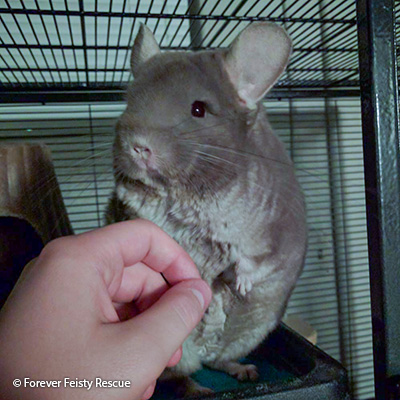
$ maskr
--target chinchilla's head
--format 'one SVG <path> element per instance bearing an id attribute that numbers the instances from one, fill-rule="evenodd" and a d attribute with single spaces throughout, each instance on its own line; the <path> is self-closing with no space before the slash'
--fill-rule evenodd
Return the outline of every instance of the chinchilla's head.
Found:
<path id="1" fill-rule="evenodd" d="M 239 170 L 246 167 L 246 161 L 240 153 L 246 146 L 251 126 L 257 113 L 258 103 L 273 85 L 286 67 L 291 51 L 291 41 L 283 29 L 271 23 L 255 23 L 250 25 L 239 35 L 228 49 L 197 52 L 161 52 L 151 32 L 145 25 L 141 26 L 132 50 L 131 65 L 134 80 L 128 90 L 127 107 L 117 124 L 117 135 L 114 148 L 114 162 L 116 177 L 140 180 L 149 185 L 156 183 L 201 192 L 222 187 L 233 180 Z"/>

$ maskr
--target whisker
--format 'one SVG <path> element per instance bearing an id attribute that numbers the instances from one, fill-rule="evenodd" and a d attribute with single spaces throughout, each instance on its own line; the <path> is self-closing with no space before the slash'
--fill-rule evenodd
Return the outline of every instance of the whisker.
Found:
<path id="1" fill-rule="evenodd" d="M 88 157 L 80 161 L 73 165 L 64 168 L 70 170 L 71 169 L 78 169 L 78 171 L 74 171 L 74 174 L 71 174 L 68 178 L 62 179 L 63 183 L 67 182 L 76 177 L 77 172 L 84 170 L 84 169 L 92 166 L 92 164 L 81 166 L 86 162 L 93 159 L 100 158 L 100 155 L 108 152 L 108 150 L 104 150 Z M 50 178 L 47 175 L 38 180 L 32 193 L 34 195 L 42 189 L 47 184 L 55 182 L 59 180 L 60 172 L 63 168 L 54 166 L 55 170 L 55 175 Z M 53 163 L 54 165 L 54 160 Z"/>
<path id="2" fill-rule="evenodd" d="M 211 148 L 222 151 L 230 152 L 240 156 L 245 157 L 249 156 L 263 159 L 263 160 L 272 162 L 283 165 L 288 167 L 293 168 L 293 164 L 280 160 L 269 157 L 263 155 L 250 152 L 217 145 L 213 145 L 204 143 L 191 142 L 191 144 L 195 146 L 199 146 Z M 295 170 L 304 172 L 308 175 L 312 177 L 321 182 L 327 183 L 326 180 L 321 179 L 321 178 L 309 170 L 301 168 L 297 168 L 294 166 Z"/>
<path id="3" fill-rule="evenodd" d="M 196 150 L 194 152 L 197 154 L 213 159 L 217 161 L 220 161 L 230 165 L 236 166 L 238 165 L 230 161 L 214 155 L 200 151 Z"/>
<path id="4" fill-rule="evenodd" d="M 58 190 L 58 186 L 53 183 L 58 182 L 63 197 L 65 197 L 65 189 L 62 189 L 62 186 L 68 184 L 73 179 L 77 179 L 77 173 L 91 167 L 93 165 L 92 161 L 101 157 L 110 150 L 108 149 L 102 151 L 98 151 L 95 153 L 84 159 L 79 161 L 73 165 L 65 167 L 57 167 L 57 162 L 53 162 L 55 173 L 54 175 L 50 176 L 46 174 L 37 181 L 30 193 L 33 202 L 41 202 L 53 194 L 54 190 Z M 103 143 L 96 146 L 89 147 L 86 151 L 90 151 L 92 149 L 98 149 L 106 146 L 110 147 L 111 143 Z M 112 171 L 108 170 L 104 172 L 97 171 L 96 176 L 106 176 L 104 175 L 112 176 Z M 68 177 L 62 176 L 63 169 L 70 171 L 72 168 L 73 172 Z M 78 193 L 78 197 L 90 186 L 92 182 L 86 183 L 86 186 Z M 55 222 L 56 224 L 51 233 L 54 233 L 56 226 L 63 217 L 62 215 Z M 74 185 L 77 187 L 81 186 L 83 182 L 78 182 Z M 40 193 L 46 185 L 49 187 L 42 193 Z M 74 202 L 70 202 L 66 208 L 70 207 Z M 86 176 L 82 176 L 83 180 Z M 67 203 L 65 199 L 63 203 Z M 85 163 L 88 165 L 81 165 Z M 86 162 L 90 161 L 90 163 Z"/>
<path id="5" fill-rule="evenodd" d="M 289 206 L 289 212 L 296 214 L 300 210 L 304 210 L 304 202 L 302 196 L 294 198 L 293 199 L 292 195 L 294 191 L 294 184 L 281 187 L 279 196 L 284 199 L 291 198 L 292 200 Z M 216 170 L 217 162 L 223 162 L 232 164 L 232 163 L 222 158 L 214 156 L 204 152 L 198 151 L 194 151 L 201 156 L 200 159 L 207 162 L 208 166 Z M 239 174 L 235 176 L 235 179 L 243 180 L 246 179 L 246 183 L 248 183 L 247 178 L 251 177 L 255 178 L 250 181 L 251 185 L 259 188 L 263 191 L 265 191 L 265 186 L 261 185 L 257 182 L 257 175 L 249 171 L 245 168 L 241 168 L 246 172 L 246 178 Z M 234 164 L 237 169 L 239 167 L 235 164 Z M 224 172 L 232 171 L 228 170 Z"/>

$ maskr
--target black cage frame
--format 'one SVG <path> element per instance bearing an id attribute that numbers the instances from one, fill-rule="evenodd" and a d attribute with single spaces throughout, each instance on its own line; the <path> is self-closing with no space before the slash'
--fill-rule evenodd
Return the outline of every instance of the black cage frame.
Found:
<path id="1" fill-rule="evenodd" d="M 399 268 L 400 252 L 400 181 L 398 111 L 398 83 L 396 49 L 399 56 L 395 38 L 397 24 L 394 12 L 395 1 L 389 0 L 360 0 L 358 4 L 358 16 L 360 56 L 360 73 L 366 192 L 371 292 L 371 306 L 374 337 L 374 359 L 376 399 L 400 399 L 400 293 L 396 285 L 400 280 Z"/>
<path id="2" fill-rule="evenodd" d="M 49 50 L 52 54 L 58 49 L 65 59 L 64 50 L 84 51 L 84 65 L 68 68 L 48 67 L 32 69 L 23 64 L 11 66 L 0 55 L 3 65 L 0 69 L 0 103 L 119 101 L 123 99 L 126 83 L 122 78 L 99 82 L 91 80 L 90 73 L 97 71 L 89 65 L 88 55 L 100 50 L 121 52 L 129 50 L 130 43 L 121 44 L 121 32 L 115 44 L 87 44 L 85 40 L 86 18 L 127 18 L 133 21 L 139 18 L 189 21 L 191 40 L 188 49 L 195 50 L 213 46 L 218 35 L 224 34 L 224 26 L 211 38 L 200 37 L 199 25 L 209 21 L 233 21 L 237 23 L 268 20 L 284 24 L 303 25 L 312 33 L 313 27 L 328 27 L 325 42 L 319 45 L 302 39 L 296 44 L 296 33 L 299 28 L 295 26 L 293 38 L 295 44 L 292 62 L 286 74 L 269 96 L 281 98 L 308 97 L 361 96 L 364 146 L 364 154 L 373 327 L 376 399 L 400 399 L 400 276 L 399 270 L 400 250 L 400 171 L 398 117 L 398 83 L 396 54 L 400 54 L 396 41 L 396 29 L 400 24 L 400 7 L 395 0 L 357 0 L 357 15 L 336 14 L 334 7 L 328 10 L 325 18 L 296 16 L 292 19 L 274 12 L 267 16 L 252 15 L 240 12 L 245 2 L 241 2 L 229 15 L 223 11 L 201 16 L 201 3 L 197 0 L 189 1 L 188 12 L 183 14 L 152 13 L 153 0 L 147 13 L 126 11 L 127 0 L 121 10 L 99 10 L 96 3 L 94 10 L 86 10 L 83 0 L 78 1 L 79 9 L 69 9 L 65 0 L 65 10 L 55 10 L 50 4 L 50 9 L 40 9 L 36 0 L 37 9 L 28 9 L 22 4 L 15 8 L 9 0 L 3 0 L 8 7 L 0 8 L 0 21 L 4 26 L 3 15 L 11 15 L 18 24 L 18 16 L 38 17 L 43 25 L 45 16 L 56 19 L 59 15 L 81 19 L 82 43 L 63 44 L 59 37 L 59 43 L 43 45 L 28 42 L 22 32 L 22 42 L 7 43 L 0 37 L 0 48 L 12 55 L 14 51 L 20 54 L 22 49 L 28 49 L 35 60 L 34 51 Z M 321 52 L 333 58 L 333 67 L 312 69 L 312 62 Z M 55 79 L 55 74 L 64 71 L 82 73 L 84 78 L 64 81 Z M 47 71 L 52 78 L 47 83 L 25 78 L 33 71 L 40 75 Z M 121 69 L 115 65 L 111 70 L 114 74 L 128 72 L 129 66 L 125 63 Z M 160 43 L 163 49 L 173 49 L 173 39 Z M 337 0 L 343 4 L 350 0 Z M 288 8 L 296 7 L 294 1 Z M 328 72 L 332 78 L 326 78 Z"/>

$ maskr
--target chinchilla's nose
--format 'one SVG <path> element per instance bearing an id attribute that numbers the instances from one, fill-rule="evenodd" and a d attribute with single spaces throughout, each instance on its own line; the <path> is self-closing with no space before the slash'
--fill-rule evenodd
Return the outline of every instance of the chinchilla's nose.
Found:
<path id="1" fill-rule="evenodd" d="M 152 153 L 152 152 L 149 147 L 135 144 L 133 147 L 134 152 L 138 154 L 142 159 L 147 160 L 151 157 Z"/>

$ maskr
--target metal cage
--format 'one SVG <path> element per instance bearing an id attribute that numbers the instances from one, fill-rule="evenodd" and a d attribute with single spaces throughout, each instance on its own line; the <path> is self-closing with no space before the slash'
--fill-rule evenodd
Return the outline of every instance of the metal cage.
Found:
<path id="1" fill-rule="evenodd" d="M 234 37 L 248 24 L 255 21 L 267 20 L 283 24 L 292 37 L 294 48 L 292 59 L 287 71 L 276 86 L 275 92 L 286 96 L 289 89 L 302 91 L 302 95 L 320 96 L 329 88 L 329 96 L 356 94 L 359 87 L 356 12 L 353 1 L 347 0 L 333 2 L 313 1 L 307 6 L 300 2 L 268 1 L 235 1 L 231 2 L 191 0 L 189 4 L 185 1 L 71 1 L 13 2 L 3 0 L 0 15 L 3 31 L 0 46 L 2 50 L 1 80 L 2 102 L 22 101 L 34 101 L 59 92 L 68 92 L 76 101 L 120 99 L 130 75 L 129 52 L 140 22 L 148 24 L 153 31 L 162 49 L 196 50 L 228 46 Z M 61 96 L 44 98 L 61 101 Z"/>
<path id="2" fill-rule="evenodd" d="M 104 169 L 111 164 L 110 153 L 103 150 L 110 144 L 115 119 L 123 109 L 125 89 L 131 78 L 129 60 L 132 43 L 141 22 L 149 26 L 163 50 L 199 50 L 228 46 L 243 28 L 254 21 L 272 21 L 284 26 L 293 40 L 293 53 L 288 68 L 265 100 L 273 126 L 285 142 L 300 172 L 300 179 L 311 199 L 309 214 L 313 228 L 309 267 L 294 294 L 293 312 L 310 309 L 311 318 L 321 332 L 321 347 L 344 364 L 348 370 L 353 396 L 364 399 L 373 396 L 373 375 L 376 383 L 376 399 L 400 398 L 397 378 L 400 373 L 399 312 L 397 263 L 400 258 L 400 174 L 399 167 L 397 58 L 400 54 L 396 43 L 400 30 L 400 3 L 393 0 L 269 0 L 265 1 L 249 0 L 0 0 L 0 141 L 45 141 L 52 149 L 56 172 L 76 231 L 82 231 L 101 225 L 101 210 L 112 185 L 112 178 Z M 372 362 L 372 339 L 374 339 L 375 373 Z M 83 159 L 92 161 L 82 173 Z M 73 203 L 78 197 L 82 203 L 77 209 Z M 73 188 L 89 180 L 90 186 Z M 315 131 L 307 137 L 309 126 Z M 318 232 L 328 232 L 327 239 Z M 315 295 L 309 288 L 316 285 Z M 372 291 L 371 302 L 369 294 L 370 282 Z"/>

